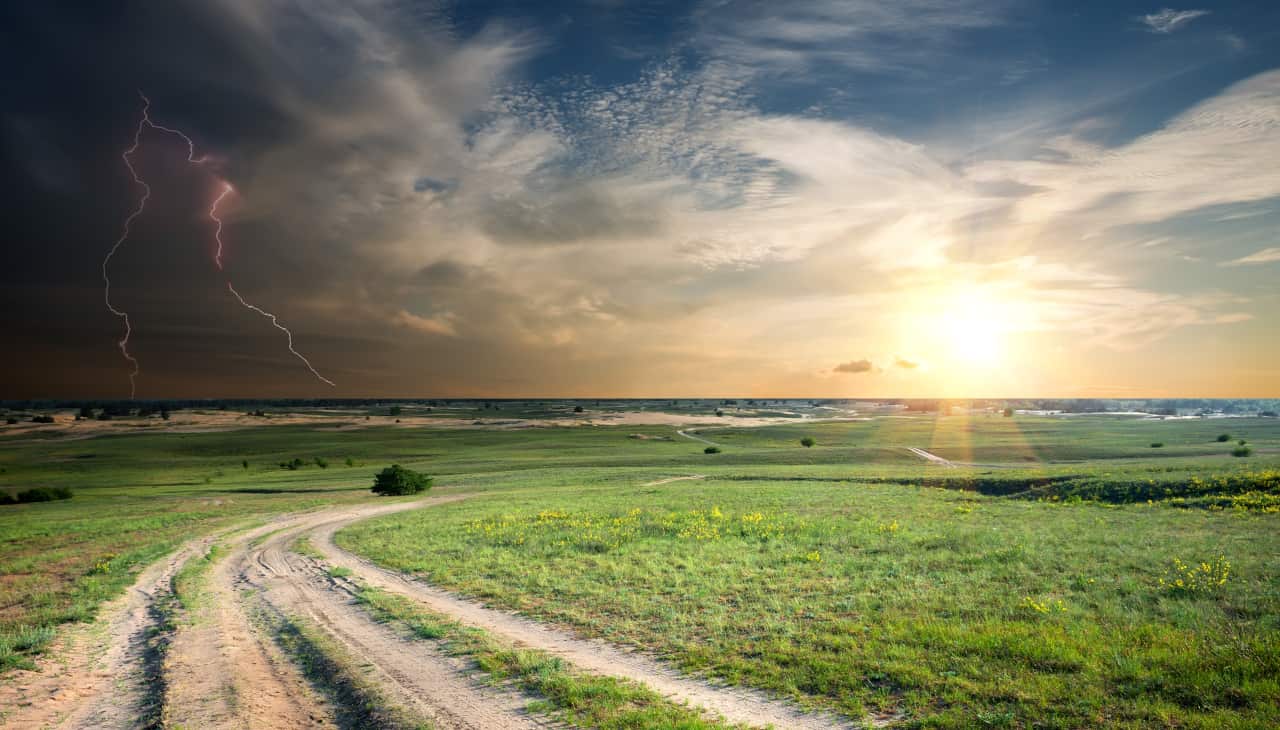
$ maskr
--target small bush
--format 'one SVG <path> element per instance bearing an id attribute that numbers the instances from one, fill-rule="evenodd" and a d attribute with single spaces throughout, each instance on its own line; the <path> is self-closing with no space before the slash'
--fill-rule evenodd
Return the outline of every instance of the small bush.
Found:
<path id="1" fill-rule="evenodd" d="M 1245 439 L 1241 439 L 1237 441 L 1238 445 L 1243 446 L 1247 444 L 1247 442 Z"/>
<path id="2" fill-rule="evenodd" d="M 806 448 L 810 448 L 814 446 L 816 442 L 812 437 L 805 436 L 800 441 L 801 445 Z"/>
<path id="3" fill-rule="evenodd" d="M 352 457 L 347 457 L 345 460 L 345 465 L 348 467 L 354 467 L 355 463 Z"/>
<path id="4" fill-rule="evenodd" d="M 285 469 L 292 470 L 296 470 L 304 466 L 305 462 L 300 458 L 296 457 L 290 461 L 285 462 L 281 462 L 280 466 Z"/>
<path id="5" fill-rule="evenodd" d="M 322 469 L 327 469 L 328 465 L 327 460 L 321 457 L 315 457 L 314 461 L 317 466 Z"/>
<path id="6" fill-rule="evenodd" d="M 14 425 L 19 423 L 19 419 L 12 416 L 6 417 L 6 423 L 10 425 Z"/>
<path id="7" fill-rule="evenodd" d="M 394 417 L 395 416 L 400 416 L 402 413 L 402 406 L 393 406 L 389 408 L 389 415 Z"/>
<path id="8" fill-rule="evenodd" d="M 73 496 L 70 489 L 62 487 L 37 487 L 10 494 L 6 493 L 0 494 L 0 504 L 31 503 L 55 501 L 69 499 Z"/>
<path id="9" fill-rule="evenodd" d="M 1230 440 L 1230 434 L 1224 433 L 1219 435 L 1218 435 L 1216 440 L 1219 442 L 1226 442 Z"/>
<path id="10" fill-rule="evenodd" d="M 716 446 L 707 446 L 704 450 L 704 454 L 714 454 L 721 453 L 721 449 Z"/>
<path id="11" fill-rule="evenodd" d="M 574 412 L 577 413 L 582 413 L 584 412 L 584 408 L 580 405 L 576 405 L 574 408 Z"/>
<path id="12" fill-rule="evenodd" d="M 393 465 L 384 469 L 376 475 L 372 489 L 373 493 L 388 495 L 408 495 L 420 493 L 430 488 L 433 481 L 431 477 L 397 465 Z"/>
<path id="13" fill-rule="evenodd" d="M 249 463 L 247 459 L 243 459 L 241 463 L 242 467 L 244 470 L 248 470 L 249 466 Z"/>
<path id="14" fill-rule="evenodd" d="M 1151 449 L 1152 448 L 1161 448 L 1165 445 L 1164 444 L 1163 442 L 1154 442 L 1150 444 Z"/>
<path id="15" fill-rule="evenodd" d="M 1238 446 L 1230 453 L 1235 457 L 1249 457 L 1252 453 L 1252 449 L 1247 446 Z"/>
<path id="16" fill-rule="evenodd" d="M 34 423 L 50 424 L 55 422 L 54 417 L 50 415 L 38 415 L 32 417 L 31 421 Z"/>

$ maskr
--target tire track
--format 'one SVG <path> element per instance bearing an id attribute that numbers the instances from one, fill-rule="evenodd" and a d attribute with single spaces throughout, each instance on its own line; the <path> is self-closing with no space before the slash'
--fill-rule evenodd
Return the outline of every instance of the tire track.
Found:
<path id="1" fill-rule="evenodd" d="M 556 726 L 547 719 L 531 716 L 525 709 L 532 697 L 509 689 L 484 686 L 471 676 L 467 661 L 445 655 L 429 643 L 410 640 L 388 626 L 377 623 L 355 603 L 353 593 L 340 582 L 331 579 L 317 562 L 289 551 L 287 546 L 318 524 L 333 520 L 349 521 L 451 499 L 441 498 L 422 503 L 383 505 L 302 516 L 288 527 L 269 536 L 258 546 L 238 551 L 230 562 L 239 587 L 254 589 L 279 614 L 301 616 L 316 626 L 350 654 L 367 664 L 370 674 L 395 704 L 429 720 L 438 730 L 531 730 Z"/>
<path id="2" fill-rule="evenodd" d="M 436 612 L 468 625 L 484 629 L 514 642 L 542 650 L 559 657 L 586 671 L 634 680 L 673 700 L 701 707 L 732 722 L 756 726 L 817 730 L 856 726 L 825 713 L 805 713 L 788 702 L 773 699 L 753 690 L 717 685 L 681 674 L 644 655 L 626 651 L 599 641 L 586 640 L 513 614 L 489 608 L 376 565 L 337 546 L 333 541 L 334 532 L 368 515 L 348 515 L 315 522 L 307 531 L 312 546 L 331 564 L 349 569 L 364 582 L 372 586 L 411 597 Z M 404 509 L 430 505 L 418 503 L 403 505 Z"/>
<path id="3" fill-rule="evenodd" d="M 130 730 L 155 724 L 159 700 L 152 637 L 161 627 L 159 602 L 171 594 L 172 578 L 188 560 L 207 551 L 216 538 L 215 534 L 188 541 L 171 554 L 145 568 L 123 596 L 105 604 L 96 623 L 68 630 L 59 641 L 62 649 L 49 652 L 57 659 L 42 660 L 40 673 L 19 672 L 0 687 L 0 706 L 7 709 L 0 717 L 0 726 L 19 728 L 64 728 L 78 730 Z"/>

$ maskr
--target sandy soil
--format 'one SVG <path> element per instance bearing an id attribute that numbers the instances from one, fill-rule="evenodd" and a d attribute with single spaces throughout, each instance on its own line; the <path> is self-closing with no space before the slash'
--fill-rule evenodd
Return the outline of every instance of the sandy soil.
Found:
<path id="1" fill-rule="evenodd" d="M 285 516 L 253 530 L 221 538 L 228 551 L 209 571 L 205 601 L 175 631 L 164 656 L 162 676 L 156 678 L 146 652 L 148 632 L 157 624 L 156 601 L 171 587 L 172 577 L 187 559 L 204 554 L 216 537 L 199 538 L 146 570 L 126 596 L 108 607 L 94 630 L 74 632 L 75 642 L 59 664 L 39 673 L 24 673 L 0 687 L 0 708 L 16 708 L 4 718 L 4 727 L 135 728 L 156 715 L 154 704 L 162 698 L 165 725 L 197 728 L 334 728 L 333 711 L 277 648 L 251 608 L 299 618 L 315 626 L 357 660 L 388 702 L 426 719 L 442 730 L 519 730 L 557 726 L 549 718 L 526 712 L 530 697 L 512 687 L 494 687 L 474 677 L 467 661 L 443 654 L 432 642 L 416 641 L 377 621 L 356 604 L 353 580 L 408 596 L 430 609 L 522 645 L 545 650 L 586 671 L 632 679 L 674 699 L 742 724 L 783 728 L 829 728 L 846 726 L 829 716 L 803 713 L 793 706 L 749 690 L 720 686 L 678 673 L 650 657 L 593 641 L 473 602 L 374 565 L 335 546 L 332 535 L 342 527 L 370 517 L 462 499 L 465 495 L 341 508 Z M 352 579 L 330 577 L 325 563 L 289 551 L 293 542 L 304 534 L 330 565 L 351 569 Z M 701 477 L 696 474 L 658 482 Z"/>
<path id="2" fill-rule="evenodd" d="M 335 728 L 329 709 L 297 669 L 251 622 L 240 592 L 244 587 L 241 575 L 247 563 L 248 542 L 281 526 L 277 521 L 231 539 L 232 557 L 217 561 L 209 573 L 203 602 L 178 630 L 167 651 L 163 668 L 166 686 L 163 718 L 166 726 L 190 728 Z"/>
<path id="3" fill-rule="evenodd" d="M 451 500 L 445 496 L 424 503 L 385 505 L 319 513 L 296 519 L 289 528 L 271 535 L 259 546 L 237 551 L 228 564 L 244 585 L 260 589 L 267 601 L 280 611 L 310 620 L 354 656 L 368 663 L 371 674 L 394 703 L 430 720 L 439 730 L 513 730 L 554 726 L 545 718 L 531 716 L 523 709 L 532 698 L 517 692 L 483 685 L 471 676 L 464 661 L 441 654 L 431 643 L 410 640 L 385 625 L 379 624 L 355 604 L 350 582 L 329 578 L 323 566 L 311 559 L 288 551 L 288 546 L 299 536 L 325 524 L 345 524 L 377 514 Z"/>
<path id="4" fill-rule="evenodd" d="M 747 427 L 804 422 L 872 420 L 866 417 L 834 416 L 792 418 L 726 414 L 721 417 L 705 414 L 682 414 L 657 411 L 589 411 L 579 414 L 569 413 L 561 418 L 528 418 L 423 416 L 403 415 L 397 418 L 376 415 L 366 421 L 363 414 L 338 410 L 271 414 L 265 418 L 246 415 L 242 412 L 189 410 L 173 411 L 168 422 L 156 416 L 147 418 L 125 417 L 104 421 L 93 419 L 77 421 L 73 410 L 56 412 L 54 424 L 36 424 L 24 421 L 18 424 L 0 426 L 0 435 L 30 435 L 47 432 L 62 440 L 84 439 L 106 434 L 135 433 L 193 433 L 225 431 L 268 426 L 301 425 L 330 428 L 339 431 L 376 427 L 458 429 L 515 429 L 556 427 L 640 425 L 685 427 L 696 426 Z"/>
<path id="5" fill-rule="evenodd" d="M 96 624 L 73 627 L 49 654 L 58 660 L 42 662 L 41 672 L 18 671 L 0 687 L 0 726 L 18 728 L 142 728 L 156 701 L 154 667 L 149 666 L 148 640 L 158 622 L 157 601 L 169 592 L 173 576 L 189 558 L 205 553 L 216 538 L 212 535 L 190 541 L 168 557 L 145 568 L 125 595 L 105 605 Z"/>

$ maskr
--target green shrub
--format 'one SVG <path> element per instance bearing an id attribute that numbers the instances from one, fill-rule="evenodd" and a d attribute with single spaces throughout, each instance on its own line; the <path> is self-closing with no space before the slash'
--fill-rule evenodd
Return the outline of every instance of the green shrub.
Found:
<path id="1" fill-rule="evenodd" d="M 1161 448 L 1165 445 L 1164 444 L 1163 442 L 1154 442 L 1150 444 L 1151 449 L 1152 448 Z"/>
<path id="2" fill-rule="evenodd" d="M 420 493 L 432 487 L 432 478 L 428 476 L 397 465 L 393 465 L 384 469 L 376 475 L 372 489 L 373 493 L 388 495 L 408 495 Z"/>
<path id="3" fill-rule="evenodd" d="M 1252 453 L 1252 449 L 1247 446 L 1238 446 L 1230 453 L 1235 457 L 1249 457 Z"/>
<path id="4" fill-rule="evenodd" d="M 322 469 L 327 469 L 328 465 L 327 460 L 321 457 L 315 457 L 314 461 L 317 466 Z"/>
<path id="5" fill-rule="evenodd" d="M 1226 442 L 1230 440 L 1230 434 L 1224 433 L 1218 436 L 1216 440 L 1219 442 Z"/>
<path id="6" fill-rule="evenodd" d="M 721 453 L 721 449 L 716 446 L 707 446 L 704 450 L 704 454 L 714 454 Z"/>
<path id="7" fill-rule="evenodd" d="M 64 487 L 36 487 L 12 494 L 4 493 L 0 494 L 0 504 L 31 503 L 57 501 L 72 498 L 72 491 Z"/>
<path id="8" fill-rule="evenodd" d="M 811 437 L 806 436 L 801 439 L 800 442 L 801 445 L 806 448 L 810 448 L 815 445 L 816 441 Z"/>
<path id="9" fill-rule="evenodd" d="M 14 425 L 19 423 L 19 419 L 16 417 L 10 416 L 6 418 L 6 423 L 9 425 Z"/>

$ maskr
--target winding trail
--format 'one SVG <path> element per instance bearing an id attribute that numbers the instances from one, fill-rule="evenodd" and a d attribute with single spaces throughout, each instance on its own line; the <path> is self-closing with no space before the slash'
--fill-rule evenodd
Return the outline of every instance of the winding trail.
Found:
<path id="1" fill-rule="evenodd" d="M 956 468 L 957 464 L 937 455 L 916 447 L 904 447 L 909 451 L 923 459 L 932 463 L 949 468 Z"/>
<path id="2" fill-rule="evenodd" d="M 507 612 L 492 609 L 376 565 L 336 546 L 334 533 L 359 520 L 466 499 L 458 493 L 414 501 L 369 504 L 281 516 L 255 529 L 200 537 L 143 571 L 130 592 L 103 611 L 104 620 L 78 633 L 62 664 L 0 686 L 0 727 L 134 729 L 155 725 L 200 728 L 337 728 L 346 708 L 331 706 L 273 641 L 273 633 L 286 619 L 308 623 L 342 650 L 388 706 L 426 721 L 439 730 L 531 730 L 561 727 L 552 717 L 528 712 L 531 696 L 510 685 L 495 686 L 477 673 L 468 659 L 447 655 L 435 642 L 414 640 L 392 626 L 379 623 L 356 602 L 357 581 L 408 597 L 463 624 L 478 627 L 519 645 L 545 650 L 584 671 L 634 680 L 669 698 L 747 726 L 814 730 L 855 726 L 826 714 L 806 714 L 791 704 L 748 689 L 724 686 L 681 674 L 650 657 L 598 641 L 588 640 Z M 171 596 L 173 577 L 189 559 L 205 555 L 216 541 L 224 549 L 204 576 L 204 593 L 169 635 L 161 672 L 150 637 L 163 625 L 162 601 Z M 303 536 L 325 561 L 292 552 L 293 544 Z M 349 569 L 351 578 L 332 574 L 331 566 Z"/>
<path id="3" fill-rule="evenodd" d="M 697 480 L 705 479 L 708 475 L 687 475 L 685 476 L 669 477 L 648 482 L 641 485 L 646 487 L 653 486 L 658 486 L 680 481 Z"/>
<path id="4" fill-rule="evenodd" d="M 41 672 L 19 672 L 0 685 L 0 727 L 28 728 L 111 729 L 143 728 L 157 715 L 155 651 L 151 640 L 160 624 L 160 601 L 169 596 L 173 577 L 191 557 L 204 554 L 218 537 L 214 534 L 188 541 L 174 552 L 144 569 L 124 595 L 102 606 L 96 623 L 70 627 L 50 654 L 58 659 L 42 662 Z"/>
<path id="5" fill-rule="evenodd" d="M 238 582 L 241 557 L 253 540 L 280 528 L 277 521 L 231 538 L 232 556 L 215 562 L 203 584 L 204 593 L 176 632 L 164 661 L 165 697 L 163 719 L 166 726 L 186 728 L 276 728 L 295 730 L 310 728 L 336 728 L 331 707 L 315 692 L 294 663 L 252 622 Z"/>
<path id="6" fill-rule="evenodd" d="M 343 524 L 381 514 L 450 501 L 459 497 L 443 497 L 423 501 L 325 511 L 296 518 L 287 528 L 270 534 L 258 545 L 241 546 L 227 563 L 238 587 L 260 592 L 266 603 L 282 614 L 300 616 L 316 626 L 361 663 L 393 703 L 429 720 L 437 730 L 513 730 L 554 727 L 548 719 L 531 715 L 524 709 L 532 698 L 509 688 L 487 686 L 471 676 L 467 661 L 445 655 L 428 642 L 413 641 L 388 626 L 376 622 L 355 603 L 352 583 L 331 577 L 318 561 L 290 551 L 289 546 L 299 537 L 335 523 Z"/>
<path id="7" fill-rule="evenodd" d="M 817 730 L 851 726 L 828 714 L 807 714 L 790 704 L 748 689 L 715 685 L 700 679 L 681 674 L 644 655 L 627 651 L 600 641 L 586 640 L 508 612 L 492 609 L 379 566 L 335 545 L 334 533 L 366 515 L 336 517 L 326 521 L 317 521 L 307 532 L 312 546 L 330 563 L 350 570 L 364 582 L 375 587 L 411 597 L 430 609 L 464 624 L 481 628 L 512 641 L 548 652 L 586 671 L 634 680 L 674 700 L 704 708 L 730 721 L 748 725 Z M 425 505 L 417 503 L 399 506 L 406 509 Z M 400 510 L 388 509 L 384 514 Z"/>
<path id="8" fill-rule="evenodd" d="M 676 433 L 683 437 L 712 446 L 720 446 L 720 444 L 709 440 L 695 434 L 690 433 L 684 430 L 677 430 Z"/>

